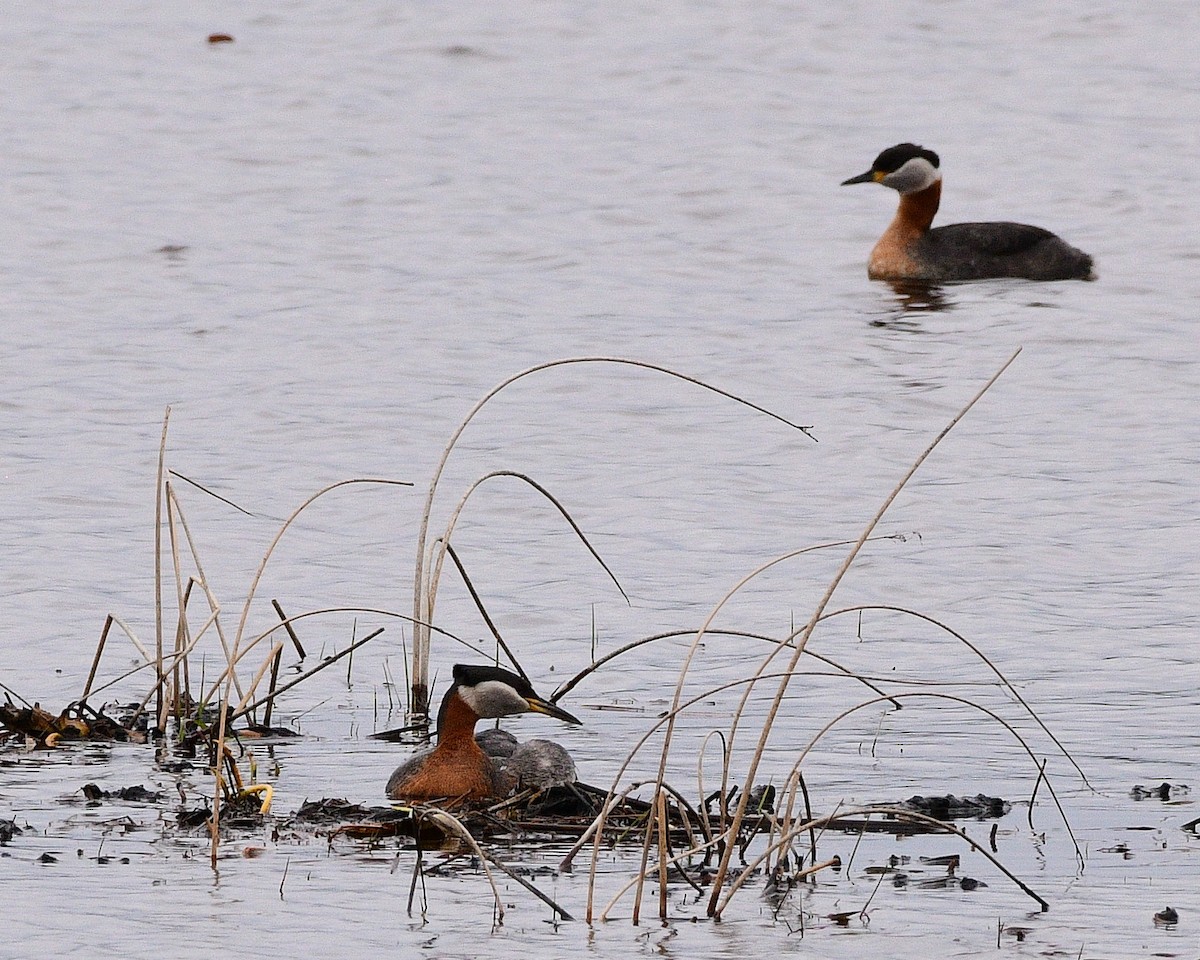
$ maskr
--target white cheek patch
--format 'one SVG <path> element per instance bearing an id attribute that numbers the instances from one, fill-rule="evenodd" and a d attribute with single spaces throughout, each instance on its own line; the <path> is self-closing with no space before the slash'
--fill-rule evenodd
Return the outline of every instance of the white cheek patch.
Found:
<path id="1" fill-rule="evenodd" d="M 895 189 L 902 194 L 916 192 L 927 188 L 942 178 L 940 172 L 929 161 L 922 157 L 917 157 L 907 161 L 897 170 L 883 178 L 882 184 Z"/>
<path id="2" fill-rule="evenodd" d="M 459 694 L 471 709 L 481 718 L 494 718 L 527 712 L 529 708 L 527 702 L 509 685 L 499 681 L 489 680 L 472 687 L 459 687 Z"/>

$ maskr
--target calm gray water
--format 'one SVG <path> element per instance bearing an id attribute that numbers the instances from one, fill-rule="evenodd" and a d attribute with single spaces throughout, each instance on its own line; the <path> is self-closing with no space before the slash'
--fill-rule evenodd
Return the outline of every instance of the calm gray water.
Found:
<path id="1" fill-rule="evenodd" d="M 614 364 L 550 370 L 503 392 L 466 432 L 439 488 L 439 526 L 472 480 L 493 469 L 520 469 L 552 489 L 587 532 L 633 598 L 628 606 L 547 505 L 514 481 L 492 481 L 471 500 L 454 540 L 493 616 L 546 691 L 590 661 L 593 622 L 600 652 L 660 630 L 696 628 L 723 594 L 759 563 L 809 544 L 855 537 L 914 458 L 1015 349 L 1018 361 L 937 450 L 885 517 L 879 532 L 905 536 L 869 546 L 833 601 L 910 606 L 961 631 L 1004 669 L 1089 774 L 1092 793 L 1057 756 L 1049 763 L 1087 861 L 1083 872 L 1043 790 L 1031 833 L 1022 807 L 1001 822 L 1001 857 L 1053 904 L 1045 915 L 985 863 L 949 840 L 865 841 L 850 869 L 792 903 L 810 914 L 803 939 L 746 890 L 717 928 L 678 890 L 669 927 L 626 923 L 550 925 L 549 911 L 513 887 L 505 927 L 491 934 L 488 886 L 473 873 L 430 880 L 428 922 L 405 915 L 410 861 L 285 836 L 248 860 L 235 842 L 215 879 L 199 839 L 180 838 L 158 821 L 170 808 L 83 807 L 81 784 L 177 786 L 139 746 L 0 755 L 0 815 L 31 827 L 0 856 L 5 956 L 57 955 L 79 945 L 97 956 L 277 955 L 281 943 L 325 955 L 715 956 L 790 950 L 828 957 L 972 955 L 995 949 L 998 923 L 1031 928 L 1024 943 L 1002 934 L 1005 953 L 1108 957 L 1188 954 L 1200 910 L 1189 802 L 1132 801 L 1133 784 L 1196 782 L 1198 525 L 1200 514 L 1197 194 L 1200 10 L 1195 4 L 867 3 L 321 4 L 296 0 L 257 13 L 237 4 L 23 5 L 6 10 L 0 371 L 0 683 L 53 707 L 78 697 L 106 613 L 153 641 L 154 470 L 164 408 L 172 406 L 167 464 L 255 513 L 251 519 L 181 483 L 186 515 L 231 631 L 255 568 L 283 518 L 322 485 L 354 476 L 413 480 L 417 489 L 354 487 L 324 497 L 284 539 L 261 586 L 250 629 L 271 623 L 270 597 L 292 612 L 337 604 L 408 610 L 422 493 L 450 432 L 488 388 L 527 366 L 564 356 L 623 356 L 673 367 L 812 427 L 818 442 L 689 385 Z M 896 203 L 889 190 L 836 185 L 905 138 L 940 151 L 946 181 L 940 221 L 1004 218 L 1043 224 L 1096 256 L 1099 282 L 981 282 L 915 300 L 865 278 L 865 259 Z M 389 620 L 342 617 L 307 624 L 309 649 L 327 653 L 380 624 L 389 630 L 358 657 L 301 687 L 282 709 L 305 739 L 255 751 L 282 813 L 322 795 L 375 803 L 403 749 L 365 738 L 404 719 L 389 711 L 384 669 L 401 678 L 406 630 Z M 970 711 L 932 703 L 891 715 L 868 709 L 837 729 L 805 767 L 819 806 L 955 791 L 1028 796 L 1036 770 L 1003 730 Z M 939 631 L 908 617 L 874 614 L 831 622 L 813 646 L 857 669 L 968 695 L 1019 720 L 987 670 Z M 586 726 L 552 732 L 577 754 L 584 780 L 607 785 L 627 747 L 668 703 L 683 644 L 660 644 L 618 661 L 567 700 Z M 807 617 L 844 554 L 831 550 L 781 564 L 730 602 L 717 625 L 778 635 Z M 862 869 L 887 857 L 960 852 L 975 892 L 879 889 L 867 924 L 838 929 L 824 915 L 863 906 L 877 882 Z M 760 775 L 782 779 L 807 738 L 855 697 L 841 681 L 797 680 Z M 689 691 L 744 675 L 763 653 L 760 645 L 710 639 Z M 465 590 L 448 574 L 438 601 L 439 624 L 491 650 Z M 727 726 L 732 700 L 721 698 L 683 724 L 693 758 L 706 731 Z M 540 883 L 581 915 L 585 871 Z M 600 865 L 605 901 L 637 867 L 620 853 Z M 120 640 L 103 664 L 108 679 L 138 659 Z M 1178 928 L 1156 928 L 1150 917 L 1168 903 L 1182 915 Z M 679 753 L 672 778 L 694 785 L 695 765 Z M 442 676 L 461 651 L 434 648 Z M 854 839 L 830 838 L 826 849 L 848 856 Z M 192 795 L 210 788 L 199 773 L 181 783 Z M 539 720 L 521 719 L 518 734 L 548 733 Z M 1040 757 L 1054 752 L 1026 721 Z M 137 698 L 142 680 L 111 691 Z"/>

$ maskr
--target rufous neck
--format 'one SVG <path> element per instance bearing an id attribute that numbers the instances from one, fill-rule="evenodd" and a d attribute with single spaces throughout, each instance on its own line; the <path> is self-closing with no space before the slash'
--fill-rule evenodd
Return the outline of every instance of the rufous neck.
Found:
<path id="1" fill-rule="evenodd" d="M 939 178 L 923 190 L 901 195 L 899 208 L 896 219 L 907 227 L 922 232 L 929 229 L 939 208 L 941 189 L 941 181 Z"/>
<path id="2" fill-rule="evenodd" d="M 475 726 L 479 718 L 473 709 L 452 689 L 446 698 L 439 713 L 437 735 L 439 744 L 467 741 L 473 741 Z"/>

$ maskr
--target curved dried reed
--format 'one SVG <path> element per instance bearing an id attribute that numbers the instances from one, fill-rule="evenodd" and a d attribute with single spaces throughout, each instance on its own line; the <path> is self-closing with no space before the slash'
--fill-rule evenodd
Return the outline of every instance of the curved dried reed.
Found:
<path id="1" fill-rule="evenodd" d="M 445 446 L 432 474 L 423 509 L 418 535 L 414 569 L 413 622 L 424 624 L 433 622 L 433 597 L 436 591 L 432 556 L 427 554 L 428 531 L 437 487 L 452 452 L 462 434 L 482 408 L 507 387 L 536 373 L 556 368 L 581 364 L 616 364 L 657 372 L 700 387 L 772 418 L 811 437 L 811 427 L 800 425 L 737 395 L 696 378 L 657 364 L 628 358 L 604 356 L 585 356 L 558 359 L 529 367 L 501 381 L 476 402 L 451 435 Z M 429 670 L 430 636 L 423 628 L 414 629 L 411 678 L 411 702 L 414 713 L 427 713 L 429 705 L 428 674 Z"/>
<path id="2" fill-rule="evenodd" d="M 790 676 L 808 640 L 845 575 L 880 521 L 912 477 L 945 437 L 966 415 L 1016 359 L 1020 352 L 1019 348 L 989 379 L 926 447 L 884 500 L 867 525 L 827 587 L 805 628 L 801 632 L 784 677 L 780 680 L 763 724 L 758 743 L 744 778 L 746 783 L 752 783 L 771 733 L 772 725 L 781 705 L 790 681 Z M 709 901 L 709 915 L 716 910 L 733 851 L 733 845 L 727 845 L 718 865 Z M 731 834 L 736 836 L 746 815 L 749 791 L 743 791 L 730 825 Z M 676 689 L 676 700 L 680 695 L 686 672 L 686 662 Z M 664 744 L 664 768 L 668 744 Z"/>

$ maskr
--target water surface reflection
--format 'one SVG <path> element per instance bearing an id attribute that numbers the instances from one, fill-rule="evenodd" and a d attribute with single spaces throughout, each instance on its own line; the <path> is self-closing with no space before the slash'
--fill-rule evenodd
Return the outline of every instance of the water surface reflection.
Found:
<path id="1" fill-rule="evenodd" d="M 1080 878 L 1061 830 L 1040 842 L 1017 812 L 1002 826 L 1000 850 L 1055 903 L 1027 924 L 1037 950 L 1070 956 L 1180 950 L 1148 917 L 1167 904 L 1200 915 L 1193 850 L 1181 807 L 1126 803 L 1132 783 L 1198 780 L 1196 758 L 1179 749 L 1200 723 L 1187 674 L 1199 625 L 1194 525 L 1200 509 L 1195 188 L 1178 171 L 1196 166 L 1194 49 L 1200 9 L 1193 1 L 1106 7 L 1088 15 L 1030 0 L 994 6 L 902 0 L 859 18 L 807 3 L 532 5 L 326 5 L 300 0 L 236 24 L 197 24 L 190 6 L 117 1 L 104 9 L 10 4 L 5 116 L 10 132 L 0 356 L 0 616 L 4 683 L 28 698 L 62 706 L 78 696 L 105 614 L 120 615 L 143 641 L 155 637 L 153 490 L 163 407 L 173 404 L 168 463 L 257 515 L 248 520 L 209 497 L 180 490 L 221 607 L 237 611 L 278 521 L 323 485 L 355 475 L 426 481 L 462 415 L 503 376 L 556 357 L 608 354 L 664 363 L 816 427 L 821 444 L 788 435 L 682 386 L 601 370 L 524 382 L 483 411 L 447 464 L 439 524 L 469 484 L 488 470 L 522 470 L 560 497 L 635 597 L 626 605 L 538 498 L 490 487 L 471 499 L 453 536 L 493 617 L 520 652 L 561 677 L 637 636 L 696 626 L 726 589 L 765 559 L 814 542 L 854 539 L 915 455 L 1018 345 L 1023 356 L 904 489 L 883 525 L 919 537 L 876 543 L 839 589 L 839 602 L 898 601 L 952 622 L 1007 670 L 1077 755 L 1102 793 L 1066 792 L 1091 860 Z M 482 880 L 466 871 L 437 885 L 428 924 L 396 910 L 410 879 L 391 854 L 347 856 L 281 831 L 258 860 L 231 850 L 216 887 L 201 855 L 204 842 L 146 822 L 174 811 L 83 806 L 82 782 L 211 793 L 203 768 L 173 777 L 123 745 L 105 754 L 5 755 L 4 817 L 30 824 L 0 860 L 21 895 L 0 899 L 0 917 L 30 955 L 61 955 L 66 935 L 118 955 L 207 955 L 228 943 L 266 957 L 284 941 L 327 956 L 429 951 L 475 957 L 488 930 Z M 1096 254 L 1105 271 L 1097 284 L 877 285 L 864 276 L 870 217 L 847 216 L 848 205 L 878 210 L 891 198 L 839 194 L 847 157 L 895 127 L 901 102 L 905 129 L 886 138 L 928 140 L 955 163 L 948 221 L 994 216 L 1047 224 Z M 279 543 L 250 620 L 335 603 L 405 608 L 421 493 L 357 491 L 323 498 Z M 281 811 L 330 794 L 376 804 L 398 756 L 365 736 L 384 724 L 408 635 L 390 623 L 379 649 L 279 710 L 306 738 L 259 752 Z M 1025 772 L 997 742 L 910 709 L 872 721 L 813 762 L 810 784 L 825 803 L 972 787 L 1015 796 Z M 992 882 L 969 896 L 880 889 L 869 931 L 809 927 L 824 956 L 908 955 L 994 950 L 997 920 L 1026 921 L 1022 898 Z M 658 646 L 597 675 L 583 705 L 637 703 L 571 735 L 594 783 L 660 710 L 679 655 Z M 724 612 L 725 626 L 773 634 L 806 617 L 836 562 L 823 553 L 759 581 Z M 627 925 L 557 929 L 517 890 L 499 950 L 550 959 L 584 946 L 614 958 L 647 947 Z M 798 942 L 750 894 L 743 924 L 677 924 L 664 947 L 691 956 L 756 954 Z M 890 643 L 897 661 L 941 680 L 946 650 L 904 629 L 873 624 L 819 638 L 829 652 L 871 662 Z M 839 695 L 807 681 L 797 692 L 768 774 L 787 770 L 798 731 Z M 868 900 L 876 880 L 855 866 L 834 883 L 801 892 L 816 917 Z M 488 635 L 467 592 L 449 577 L 438 605 L 441 625 L 466 638 Z M 714 684 L 744 670 L 747 653 L 712 641 L 704 670 Z M 316 648 L 341 649 L 355 624 L 307 627 Z M 639 860 L 616 851 L 605 862 L 607 890 L 621 885 Z M 587 896 L 579 876 L 546 879 L 573 906 Z M 1153 141 L 1130 178 L 1130 130 Z M 203 38 L 228 26 L 239 42 L 212 48 Z M 138 657 L 127 645 L 110 653 L 114 672 Z M 99 865 L 100 845 L 132 861 Z M 435 651 L 443 677 L 457 652 Z"/>

